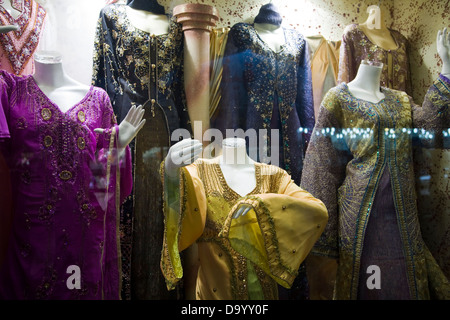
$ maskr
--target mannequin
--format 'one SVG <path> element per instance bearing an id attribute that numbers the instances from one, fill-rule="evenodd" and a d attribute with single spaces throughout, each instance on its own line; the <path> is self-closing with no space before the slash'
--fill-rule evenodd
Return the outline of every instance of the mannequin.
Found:
<path id="1" fill-rule="evenodd" d="M 245 140 L 241 138 L 229 138 L 222 141 L 222 155 L 220 159 L 220 165 L 228 185 L 240 195 L 244 196 L 253 190 L 256 184 L 255 175 L 254 161 L 249 157 L 247 153 Z"/>
<path id="2" fill-rule="evenodd" d="M 372 8 L 369 13 L 367 20 L 359 25 L 361 29 L 368 37 L 371 41 L 380 47 L 386 50 L 395 50 L 399 47 L 395 40 L 392 36 L 390 30 L 386 27 L 380 7 L 376 6 L 371 6 Z M 373 22 L 379 19 L 380 24 L 378 29 L 376 25 L 376 27 L 372 28 Z"/>
<path id="3" fill-rule="evenodd" d="M 132 107 L 123 120 L 118 125 L 106 92 L 98 87 L 81 85 L 64 73 L 59 54 L 41 52 L 37 58 L 37 73 L 33 76 L 19 76 L 0 71 L 0 136 L 8 141 L 2 146 L 2 151 L 11 169 L 14 210 L 11 234 L 7 252 L 0 270 L 0 299 L 119 299 L 121 276 L 118 220 L 120 204 L 131 192 L 132 182 L 131 154 L 128 145 L 145 123 L 142 107 Z M 75 265 L 81 268 L 81 290 L 70 291 L 64 281 L 54 281 L 64 279 L 69 265 Z M 19 160 L 25 153 L 27 159 L 22 165 Z M 23 242 L 27 248 L 26 253 L 21 249 Z"/>
<path id="4" fill-rule="evenodd" d="M 159 35 L 166 34 L 169 30 L 169 19 L 165 13 L 164 15 L 164 11 L 160 14 L 149 11 L 143 7 L 131 5 L 141 2 L 136 0 L 130 2 L 132 3 L 127 5 L 127 13 L 128 17 L 132 23 L 136 28 L 141 30 L 150 34 Z"/>
<path id="5" fill-rule="evenodd" d="M 227 138 L 222 141 L 222 154 L 219 158 L 220 166 L 228 185 L 240 195 L 244 196 L 253 190 L 256 184 L 254 162 L 247 154 L 245 139 L 239 138 Z M 177 177 L 179 169 L 184 166 L 193 162 L 199 158 L 202 152 L 202 146 L 198 140 L 189 139 L 186 139 L 174 145 L 170 150 L 165 161 L 165 171 L 168 176 L 173 178 Z"/>
<path id="6" fill-rule="evenodd" d="M 380 62 L 384 65 L 380 80 L 382 86 L 406 92 L 407 94 L 412 95 L 412 83 L 410 70 L 409 55 L 410 47 L 408 39 L 397 30 L 389 29 L 385 24 L 380 8 L 377 6 L 371 6 L 369 16 L 364 23 L 359 24 L 353 23 L 345 27 L 342 37 L 342 42 L 340 48 L 339 62 L 338 83 L 348 83 L 354 79 L 362 60 L 368 60 Z M 379 23 L 374 25 L 374 20 Z"/>
<path id="7" fill-rule="evenodd" d="M 316 235 L 320 234 L 326 220 L 325 208 L 305 191 L 298 188 L 287 173 L 278 167 L 255 162 L 247 155 L 245 140 L 240 138 L 228 138 L 222 141 L 223 154 L 214 159 L 200 159 L 202 144 L 199 140 L 185 139 L 173 145 L 165 159 L 161 172 L 165 187 L 165 232 L 161 268 L 166 278 L 168 288 L 172 289 L 182 276 L 184 280 L 187 275 L 181 272 L 185 267 L 178 263 L 179 253 L 188 249 L 193 245 L 197 245 L 199 266 L 196 281 L 195 300 L 224 299 L 278 299 L 278 290 L 277 283 L 288 289 L 293 283 L 300 264 L 307 255 L 309 245 L 313 245 Z M 276 262 L 272 267 L 268 267 L 263 256 L 267 255 L 272 256 L 275 246 L 278 257 L 289 257 L 291 274 L 280 275 L 279 267 L 287 262 Z M 277 239 L 267 249 L 260 247 L 263 238 L 267 240 L 273 236 Z M 284 252 L 283 246 L 288 243 L 288 251 Z M 259 255 L 259 250 L 264 250 L 265 254 Z M 267 220 L 270 215 L 269 221 L 277 221 L 273 224 Z M 282 225 L 289 226 L 286 230 Z"/>
<path id="8" fill-rule="evenodd" d="M 35 54 L 35 72 L 34 77 L 41 90 L 60 108 L 62 112 L 65 112 L 76 103 L 82 100 L 89 91 L 90 87 L 80 83 L 71 78 L 64 72 L 62 64 L 62 56 L 57 52 L 44 52 L 40 51 Z"/>
<path id="9" fill-rule="evenodd" d="M 380 89 L 380 80 L 383 64 L 375 62 L 371 62 L 363 60 L 359 68 L 355 79 L 348 83 L 348 87 L 353 96 L 359 99 L 366 100 L 371 102 L 376 103 L 385 98 L 384 94 Z"/>
<path id="10" fill-rule="evenodd" d="M 185 94 L 183 86 L 183 34 L 181 25 L 177 23 L 173 16 L 164 14 L 164 7 L 160 6 L 156 0 L 133 0 L 126 4 L 114 3 L 102 8 L 99 17 L 94 44 L 93 71 L 92 84 L 105 90 L 109 96 L 118 121 L 124 119 L 128 111 L 134 106 L 142 105 L 145 110 L 147 123 L 130 145 L 133 156 L 133 176 L 136 177 L 132 193 L 121 206 L 121 236 L 123 281 L 122 288 L 122 299 L 129 300 L 178 299 L 180 291 L 168 292 L 159 267 L 163 228 L 162 211 L 162 186 L 158 172 L 160 164 L 164 159 L 172 142 L 170 138 L 173 131 L 180 128 L 190 129 L 189 118 L 185 103 Z M 149 239 L 155 242 L 153 246 L 148 246 Z"/>
<path id="11" fill-rule="evenodd" d="M 229 30 L 223 61 L 223 74 L 221 84 L 221 99 L 216 112 L 212 118 L 212 126 L 220 130 L 225 137 L 227 129 L 260 130 L 258 146 L 248 145 L 260 154 L 254 161 L 275 164 L 290 174 L 296 183 L 300 182 L 303 158 L 314 122 L 314 104 L 308 44 L 302 34 L 295 29 L 282 27 L 282 18 L 275 5 L 269 3 L 262 6 L 253 23 L 238 22 Z M 304 291 L 294 295 L 306 297 L 306 281 L 301 270 L 298 277 L 301 284 L 295 284 L 290 293 Z M 269 155 L 278 155 L 276 163 Z M 272 135 L 272 130 L 277 130 L 279 135 Z"/>
<path id="12" fill-rule="evenodd" d="M 279 52 L 286 41 L 284 31 L 282 27 L 281 28 L 282 19 L 275 5 L 271 3 L 262 6 L 258 14 L 254 20 L 254 27 L 258 34 L 265 43 L 275 52 Z"/>
<path id="13" fill-rule="evenodd" d="M 18 27 L 13 25 L 9 25 L 7 26 L 0 26 L 0 33 L 6 33 L 12 31 L 14 31 L 18 29 Z"/>
<path id="14" fill-rule="evenodd" d="M 76 104 L 84 99 L 90 90 L 90 86 L 82 84 L 68 76 L 63 69 L 61 55 L 57 52 L 38 52 L 35 56 L 35 61 L 36 71 L 33 76 L 39 87 L 49 99 L 57 105 L 64 114 Z M 122 149 L 126 147 L 137 134 L 145 124 L 146 120 L 143 118 L 144 110 L 140 106 L 131 109 L 123 121 L 119 125 L 119 145 Z M 94 131 L 102 133 L 104 129 L 99 128 Z"/>
<path id="15" fill-rule="evenodd" d="M 443 63 L 441 72 L 445 77 L 450 78 L 450 36 L 446 27 L 442 30 L 438 30 L 436 41 L 437 45 L 437 51 Z"/>
<path id="16" fill-rule="evenodd" d="M 305 166 L 301 186 L 323 201 L 329 210 L 329 220 L 326 229 L 311 253 L 321 258 L 315 261 L 317 265 L 318 279 L 325 279 L 319 296 L 328 295 L 328 299 L 395 300 L 449 299 L 450 284 L 424 242 L 421 235 L 414 174 L 413 135 L 416 130 L 429 130 L 435 137 L 431 143 L 431 148 L 442 149 L 441 131 L 448 129 L 449 114 L 446 110 L 450 100 L 450 79 L 441 74 L 430 87 L 421 106 L 414 103 L 411 97 L 404 92 L 383 87 L 380 80 L 381 65 L 364 61 L 360 65 L 354 81 L 343 83 L 330 90 L 324 99 L 305 158 Z M 437 35 L 437 48 L 443 62 L 442 71 L 447 70 L 450 48 L 445 30 Z M 369 276 L 372 266 L 378 266 L 381 277 L 381 286 L 371 287 Z M 334 274 L 333 268 L 337 269 L 335 283 L 326 275 Z M 335 259 L 337 263 L 333 265 L 325 260 L 321 264 L 322 259 Z M 420 147 L 427 148 L 431 141 L 423 141 Z M 320 271 L 327 272 L 320 278 Z"/>

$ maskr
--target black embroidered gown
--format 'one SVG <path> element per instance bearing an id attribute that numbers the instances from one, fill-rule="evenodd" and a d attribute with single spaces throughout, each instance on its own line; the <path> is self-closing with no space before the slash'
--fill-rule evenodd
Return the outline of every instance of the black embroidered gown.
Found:
<path id="1" fill-rule="evenodd" d="M 131 144 L 134 168 L 133 193 L 122 205 L 121 220 L 121 239 L 123 279 L 122 295 L 124 299 L 169 299 L 176 298 L 176 293 L 168 293 L 159 265 L 163 235 L 162 187 L 159 175 L 159 167 L 171 144 L 170 134 L 177 128 L 189 128 L 188 114 L 186 107 L 183 80 L 183 34 L 180 26 L 172 17 L 170 21 L 169 33 L 161 35 L 152 35 L 134 27 L 127 16 L 126 5 L 114 4 L 102 8 L 98 22 L 95 41 L 93 75 L 92 83 L 105 89 L 110 97 L 114 111 L 120 123 L 132 105 L 145 105 L 146 124 Z"/>

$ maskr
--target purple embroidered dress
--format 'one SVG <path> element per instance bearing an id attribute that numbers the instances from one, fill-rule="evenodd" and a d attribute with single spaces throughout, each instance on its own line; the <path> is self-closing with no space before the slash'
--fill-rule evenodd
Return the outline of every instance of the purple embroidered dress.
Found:
<path id="1" fill-rule="evenodd" d="M 118 205 L 131 191 L 131 178 L 130 153 L 127 146 L 124 157 L 116 156 L 118 128 L 108 96 L 104 90 L 93 86 L 82 100 L 64 113 L 40 90 L 32 76 L 19 77 L 0 70 L 0 133 L 2 152 L 11 170 L 14 210 L 12 228 L 4 261 L 0 266 L 0 299 L 119 299 L 120 287 L 120 249 L 117 229 Z M 103 135 L 94 132 L 95 127 L 107 129 Z M 71 270 L 71 266 L 78 267 L 79 274 Z"/>

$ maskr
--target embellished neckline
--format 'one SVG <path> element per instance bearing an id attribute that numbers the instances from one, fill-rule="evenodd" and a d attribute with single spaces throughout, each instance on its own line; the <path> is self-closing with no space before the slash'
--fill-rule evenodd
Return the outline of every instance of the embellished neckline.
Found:
<path id="1" fill-rule="evenodd" d="M 90 98 L 93 93 L 94 89 L 94 86 L 92 85 L 89 86 L 89 89 L 82 99 L 77 102 L 70 107 L 65 111 L 61 110 L 59 106 L 46 95 L 39 86 L 36 81 L 32 75 L 28 75 L 30 76 L 27 76 L 28 81 L 41 98 L 42 98 L 61 113 L 63 115 L 69 114 L 72 110 L 83 104 Z"/>
<path id="2" fill-rule="evenodd" d="M 286 31 L 284 27 L 281 27 L 283 34 L 285 40 L 283 44 L 281 45 L 279 50 L 276 50 L 272 49 L 266 41 L 264 41 L 254 26 L 254 24 L 249 24 L 254 35 L 263 45 L 265 47 L 270 50 L 270 52 L 274 53 L 275 54 L 279 54 L 283 52 L 287 46 L 288 44 L 287 40 Z"/>
<path id="3" fill-rule="evenodd" d="M 169 14 L 166 14 L 169 20 L 169 24 L 168 31 L 165 33 L 160 34 L 156 35 L 145 31 L 138 28 L 134 25 L 129 17 L 126 9 L 127 5 L 123 4 L 119 4 L 118 6 L 122 9 L 123 15 L 124 18 L 127 24 L 133 28 L 135 32 L 138 32 L 146 35 L 150 37 L 157 37 L 155 38 L 162 37 L 166 37 L 170 34 L 173 27 L 173 20 L 171 19 Z"/>
<path id="4" fill-rule="evenodd" d="M 380 91 L 384 94 L 384 98 L 377 102 L 372 102 L 364 99 L 358 98 L 353 95 L 349 89 L 348 84 L 344 81 L 341 85 L 341 89 L 344 93 L 350 97 L 351 101 L 356 101 L 365 103 L 369 104 L 378 105 L 386 102 L 391 92 L 390 90 L 384 87 L 380 86 Z"/>
<path id="5" fill-rule="evenodd" d="M 221 184 L 224 190 L 224 193 L 228 193 L 228 197 L 224 195 L 225 198 L 230 200 L 234 200 L 254 194 L 258 193 L 260 189 L 261 173 L 261 169 L 259 164 L 255 162 L 254 164 L 255 170 L 255 179 L 256 183 L 254 189 L 245 195 L 241 195 L 229 186 L 226 180 L 222 170 L 219 163 L 217 162 L 213 164 L 216 172 L 219 178 Z"/>
<path id="6" fill-rule="evenodd" d="M 374 43 L 362 29 L 358 24 L 356 24 L 357 30 L 362 33 L 365 39 L 371 44 L 384 51 L 389 52 L 395 52 L 399 51 L 401 46 L 400 45 L 395 35 L 393 34 L 395 34 L 392 29 L 388 28 L 387 28 L 392 38 L 396 44 L 397 46 L 397 48 L 393 49 L 386 49 L 375 43 Z"/>

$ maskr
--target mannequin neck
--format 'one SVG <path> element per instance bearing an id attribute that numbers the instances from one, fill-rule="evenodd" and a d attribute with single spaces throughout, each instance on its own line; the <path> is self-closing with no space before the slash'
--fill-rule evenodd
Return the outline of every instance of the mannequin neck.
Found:
<path id="1" fill-rule="evenodd" d="M 260 34 L 265 33 L 278 33 L 282 31 L 282 27 L 281 26 L 268 23 L 254 23 L 254 27 Z"/>
<path id="2" fill-rule="evenodd" d="M 34 78 L 40 87 L 57 87 L 64 86 L 69 80 L 63 69 L 62 63 L 59 56 L 53 56 L 51 57 L 47 55 L 41 55 L 38 52 L 35 56 L 35 69 Z"/>
<path id="3" fill-rule="evenodd" d="M 156 14 L 152 12 L 143 10 L 135 9 L 127 5 L 126 9 L 128 17 L 134 27 L 138 29 L 151 34 L 158 35 L 167 34 L 169 30 L 169 21 L 168 17 L 164 14 Z"/>
<path id="4" fill-rule="evenodd" d="M 348 84 L 349 91 L 356 97 L 360 99 L 369 101 L 374 103 L 378 102 L 384 98 L 384 94 L 380 91 L 380 82 L 383 66 L 381 63 L 377 65 L 371 65 L 367 63 L 362 62 L 359 67 L 357 74 L 354 79 L 350 82 Z"/>
<path id="5" fill-rule="evenodd" d="M 156 14 L 160 15 L 164 15 L 165 11 L 164 6 L 160 5 L 157 0 L 128 0 L 127 2 L 127 6 L 137 10 L 142 10 Z"/>
<path id="6" fill-rule="evenodd" d="M 241 196 L 245 196 L 255 189 L 257 183 L 255 173 L 256 168 L 255 163 L 247 154 L 246 149 L 246 144 L 245 139 L 239 138 L 228 138 L 223 140 L 222 147 L 222 155 L 219 160 L 220 167 L 227 184 L 234 191 Z"/>
<path id="7" fill-rule="evenodd" d="M 243 166 L 254 165 L 254 161 L 248 156 L 246 148 L 246 144 L 245 139 L 239 138 L 228 138 L 223 140 L 222 147 L 222 155 L 220 161 L 221 166 L 237 166 L 235 167 Z"/>
<path id="8" fill-rule="evenodd" d="M 55 54 L 39 52 L 35 54 L 35 72 L 33 76 L 36 83 L 44 94 L 64 112 L 84 98 L 89 90 L 91 86 L 84 85 L 69 77 L 64 71 L 60 56 Z"/>
<path id="9" fill-rule="evenodd" d="M 268 23 L 254 23 L 254 27 L 260 38 L 270 47 L 272 51 L 276 52 L 280 51 L 282 47 L 285 43 L 285 37 L 283 29 L 281 26 L 276 25 Z"/>

